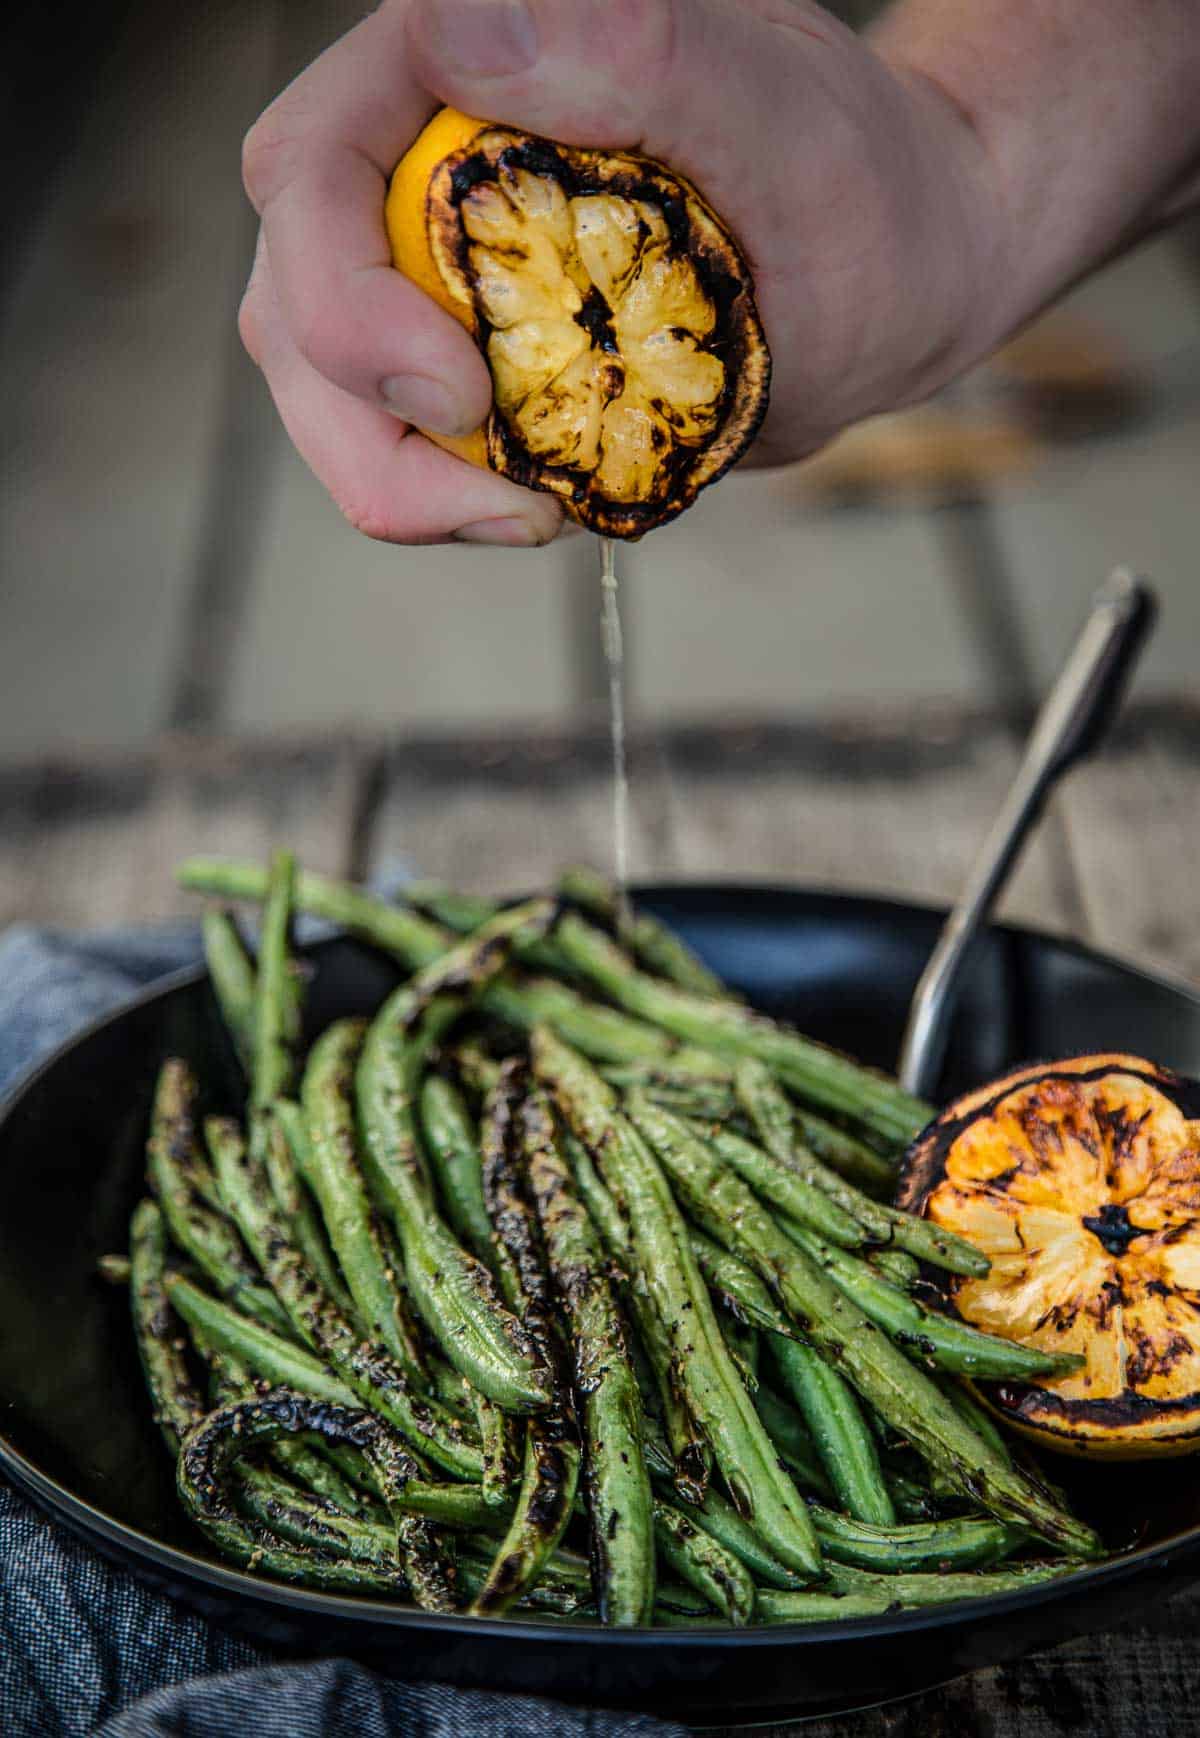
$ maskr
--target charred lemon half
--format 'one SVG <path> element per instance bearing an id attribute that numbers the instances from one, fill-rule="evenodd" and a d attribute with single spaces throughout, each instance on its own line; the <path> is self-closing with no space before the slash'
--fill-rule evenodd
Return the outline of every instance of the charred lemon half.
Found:
<path id="1" fill-rule="evenodd" d="M 388 192 L 386 220 L 393 262 L 473 332 L 492 373 L 494 404 L 477 435 L 438 443 L 521 484 L 554 493 L 578 522 L 607 537 L 635 537 L 675 517 L 747 450 L 766 411 L 771 361 L 753 297 L 750 273 L 731 234 L 690 184 L 654 161 L 633 154 L 571 148 L 445 109 L 436 115 L 397 167 Z"/>
<path id="2" fill-rule="evenodd" d="M 1136 1056 L 1094 1055 L 1019 1071 L 951 1104 L 918 1139 L 906 1160 L 899 1203 L 972 1240 L 992 1261 L 986 1278 L 953 1280 L 949 1297 L 964 1319 L 984 1330 L 1038 1347 L 1083 1353 L 1084 1368 L 1041 1385 L 979 1384 L 981 1397 L 1006 1421 L 1044 1445 L 1065 1452 L 1117 1458 L 1190 1453 L 1200 1448 L 1200 1119 L 1200 1087 Z"/>

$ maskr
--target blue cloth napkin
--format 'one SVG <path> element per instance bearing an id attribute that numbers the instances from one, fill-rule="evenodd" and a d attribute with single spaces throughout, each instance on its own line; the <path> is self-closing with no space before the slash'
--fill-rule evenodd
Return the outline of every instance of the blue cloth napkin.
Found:
<path id="1" fill-rule="evenodd" d="M 0 1480 L 0 1731 L 8 1738 L 221 1738 L 252 1731 L 257 1738 L 582 1738 L 682 1738 L 682 1729 L 642 1716 L 580 1711 L 536 1699 L 386 1681 L 343 1659 L 278 1664 L 266 1651 L 222 1631 L 158 1594 L 46 1519 Z M 199 934 L 194 924 L 78 936 L 17 927 L 0 937 L 0 1096 L 57 1044 L 143 986 L 200 958 Z"/>

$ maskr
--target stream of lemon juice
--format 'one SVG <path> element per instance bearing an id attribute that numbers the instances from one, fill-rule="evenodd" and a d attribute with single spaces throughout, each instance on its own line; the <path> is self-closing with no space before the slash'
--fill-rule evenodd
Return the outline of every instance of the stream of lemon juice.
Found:
<path id="1" fill-rule="evenodd" d="M 608 686 L 611 763 L 613 877 L 616 892 L 618 930 L 623 933 L 629 921 L 628 888 L 629 848 L 629 785 L 627 764 L 623 636 L 620 612 L 615 540 L 601 537 L 601 636 Z"/>

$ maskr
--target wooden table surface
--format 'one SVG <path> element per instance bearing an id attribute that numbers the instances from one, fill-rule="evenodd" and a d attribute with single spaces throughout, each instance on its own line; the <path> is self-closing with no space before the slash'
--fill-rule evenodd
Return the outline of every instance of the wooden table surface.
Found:
<path id="1" fill-rule="evenodd" d="M 71 926 L 151 921 L 190 909 L 171 884 L 171 865 L 189 851 L 263 855 L 273 843 L 292 843 L 307 866 L 363 878 L 419 872 L 487 892 L 542 885 L 564 861 L 607 862 L 610 836 L 606 741 L 598 731 L 573 737 L 387 744 L 357 740 L 234 742 L 175 740 L 142 757 L 48 762 L 0 771 L 0 920 Z M 814 725 L 754 724 L 634 742 L 633 872 L 641 879 L 779 881 L 902 895 L 933 902 L 950 900 L 1015 765 L 1017 736 L 997 718 L 921 709 Z M 1004 915 L 1074 936 L 1169 973 L 1200 979 L 1200 888 L 1195 848 L 1200 799 L 1200 703 L 1184 701 L 1133 713 L 1101 758 L 1072 775 L 1027 853 L 1004 902 Z M 1100 1635 L 872 1713 L 805 1725 L 810 1738 L 1098 1738 L 1200 1733 L 1200 1600 L 1182 1599 L 1147 1612 L 1141 1628 Z"/>

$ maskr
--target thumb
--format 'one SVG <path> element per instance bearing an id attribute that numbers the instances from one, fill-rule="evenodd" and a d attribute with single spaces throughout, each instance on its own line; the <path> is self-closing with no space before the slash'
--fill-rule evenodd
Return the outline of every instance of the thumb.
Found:
<path id="1" fill-rule="evenodd" d="M 678 38 L 674 26 L 678 0 L 412 0 L 407 19 L 408 43 L 419 79 L 435 96 L 470 114 L 552 136 L 568 144 L 603 143 L 615 147 L 644 144 L 653 114 L 662 115 L 678 82 L 675 65 Z"/>

